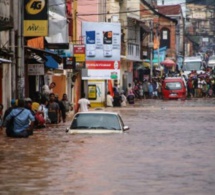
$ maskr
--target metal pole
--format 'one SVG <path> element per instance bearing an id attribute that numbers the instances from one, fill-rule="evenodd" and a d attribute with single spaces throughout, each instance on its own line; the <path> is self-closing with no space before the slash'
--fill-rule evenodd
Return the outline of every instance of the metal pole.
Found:
<path id="1" fill-rule="evenodd" d="M 25 87 L 25 83 L 24 79 L 25 73 L 24 56 L 24 45 L 23 30 L 23 18 L 24 20 L 23 0 L 19 0 L 19 7 L 18 18 L 19 16 L 18 23 L 19 23 L 18 26 L 18 68 L 17 72 L 18 78 L 18 82 L 17 86 L 18 90 L 18 98 L 24 98 Z"/>
<path id="2" fill-rule="evenodd" d="M 152 81 L 153 71 L 153 61 L 152 63 L 153 59 L 153 24 L 151 20 L 150 25 L 150 30 L 151 28 L 150 37 L 150 45 L 149 43 L 150 51 L 150 81 Z"/>
<path id="3" fill-rule="evenodd" d="M 158 49 L 157 47 L 158 52 L 157 50 L 158 54 L 158 66 L 160 69 L 160 50 L 159 52 L 160 48 L 160 44 L 159 33 L 159 26 L 157 26 L 156 32 L 156 36 L 158 44 Z"/>
<path id="4" fill-rule="evenodd" d="M 77 0 L 74 0 L 73 3 L 73 43 L 76 43 L 77 39 Z"/>

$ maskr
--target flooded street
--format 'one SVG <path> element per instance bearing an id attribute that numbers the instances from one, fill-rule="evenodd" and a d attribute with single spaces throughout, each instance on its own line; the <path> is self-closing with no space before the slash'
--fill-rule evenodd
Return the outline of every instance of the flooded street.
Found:
<path id="1" fill-rule="evenodd" d="M 178 101 L 144 100 L 135 105 L 121 108 L 109 108 L 105 110 L 113 110 L 120 113 L 126 125 L 130 127 L 129 131 L 123 134 L 95 135 L 69 135 L 65 133 L 65 129 L 69 126 L 70 122 L 58 125 L 53 125 L 45 129 L 36 130 L 34 135 L 27 139 L 19 139 L 7 138 L 1 131 L 0 138 L 0 194 L 3 195 L 39 195 L 47 195 L 51 194 L 64 195 L 143 195 L 214 195 L 215 187 L 215 99 L 194 99 L 196 100 Z"/>

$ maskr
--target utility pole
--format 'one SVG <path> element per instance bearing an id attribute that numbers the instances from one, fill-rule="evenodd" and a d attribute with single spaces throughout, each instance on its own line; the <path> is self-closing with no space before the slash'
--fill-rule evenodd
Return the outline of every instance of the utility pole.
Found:
<path id="1" fill-rule="evenodd" d="M 73 43 L 76 43 L 77 39 L 77 0 L 73 0 L 73 15 L 72 13 L 73 17 L 73 41 L 72 39 Z"/>
<path id="2" fill-rule="evenodd" d="M 19 0 L 18 3 L 18 11 L 19 9 L 18 16 L 18 67 L 17 71 L 18 79 L 17 84 L 18 94 L 18 98 L 24 98 L 25 94 L 25 78 L 24 80 L 25 73 L 24 56 L 24 44 L 23 29 L 24 11 L 24 4 L 23 0 Z"/>
<path id="3" fill-rule="evenodd" d="M 153 41 L 153 21 L 150 21 L 150 41 L 148 45 L 148 46 L 150 49 L 150 81 L 152 81 L 153 71 L 153 44 L 154 46 Z"/>

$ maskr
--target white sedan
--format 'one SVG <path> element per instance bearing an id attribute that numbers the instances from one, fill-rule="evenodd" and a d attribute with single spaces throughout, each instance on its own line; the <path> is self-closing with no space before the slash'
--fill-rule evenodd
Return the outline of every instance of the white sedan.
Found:
<path id="1" fill-rule="evenodd" d="M 213 70 L 215 67 L 215 56 L 214 55 L 210 57 L 208 63 L 208 67 L 211 67 Z"/>
<path id="2" fill-rule="evenodd" d="M 80 112 L 75 114 L 72 120 L 71 127 L 66 129 L 66 132 L 71 134 L 90 133 L 122 133 L 127 130 L 129 130 L 129 127 L 124 125 L 124 124 L 121 117 L 118 113 L 113 112 L 95 111 L 92 111 L 88 112 Z"/>

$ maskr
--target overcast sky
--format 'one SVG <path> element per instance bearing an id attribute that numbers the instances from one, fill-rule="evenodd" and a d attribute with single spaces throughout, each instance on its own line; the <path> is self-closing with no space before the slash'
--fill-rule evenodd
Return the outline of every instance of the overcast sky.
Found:
<path id="1" fill-rule="evenodd" d="M 185 3 L 185 0 L 164 0 L 164 4 L 169 5 L 167 4 L 171 5 L 169 4 L 174 4 Z M 156 0 L 158 1 L 158 5 L 161 5 L 162 1 L 163 0 Z"/>

